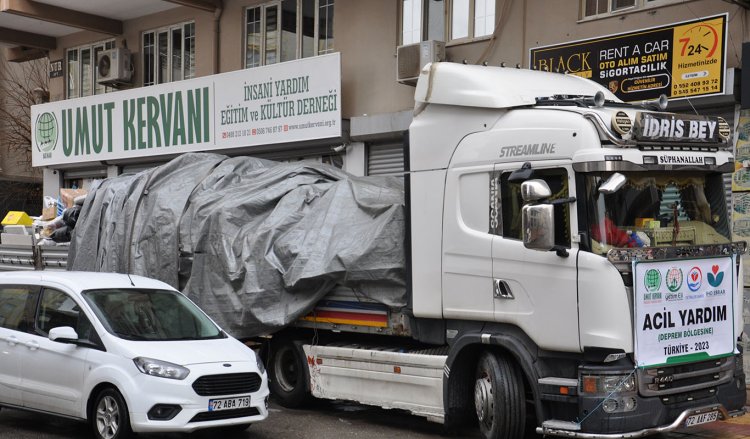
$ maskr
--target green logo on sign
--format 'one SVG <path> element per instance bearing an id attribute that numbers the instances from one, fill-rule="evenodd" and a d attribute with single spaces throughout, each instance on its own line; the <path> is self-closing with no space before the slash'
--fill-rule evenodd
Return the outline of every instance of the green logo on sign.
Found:
<path id="1" fill-rule="evenodd" d="M 37 118 L 35 129 L 35 143 L 40 152 L 48 153 L 54 150 L 57 144 L 58 132 L 58 127 L 57 120 L 54 113 L 46 112 L 39 115 Z"/>
<path id="2" fill-rule="evenodd" d="M 661 282 L 661 276 L 660 272 L 656 269 L 650 269 L 646 271 L 644 279 L 646 289 L 650 292 L 655 292 L 660 288 Z"/>
<path id="3" fill-rule="evenodd" d="M 681 269 L 676 267 L 672 267 L 667 271 L 666 276 L 666 285 L 668 289 L 672 292 L 676 292 L 681 288 L 683 281 L 683 274 Z"/>

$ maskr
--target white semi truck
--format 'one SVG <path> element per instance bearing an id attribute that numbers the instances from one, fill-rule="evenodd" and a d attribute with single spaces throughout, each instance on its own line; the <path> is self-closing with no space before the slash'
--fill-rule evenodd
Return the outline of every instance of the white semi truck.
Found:
<path id="1" fill-rule="evenodd" d="M 396 310 L 341 290 L 320 302 L 309 316 L 272 337 L 267 354 L 272 390 L 284 406 L 295 407 L 312 397 L 349 400 L 408 411 L 451 426 L 476 421 L 485 438 L 518 438 L 533 430 L 544 435 L 586 438 L 634 438 L 742 415 L 746 391 L 739 341 L 742 329 L 741 260 L 746 244 L 731 241 L 723 175 L 734 171 L 729 125 L 721 118 L 671 114 L 659 110 L 656 102 L 636 106 L 623 103 L 602 86 L 575 76 L 514 69 L 434 63 L 422 70 L 416 89 L 414 118 L 408 132 L 406 182 L 409 306 Z"/>

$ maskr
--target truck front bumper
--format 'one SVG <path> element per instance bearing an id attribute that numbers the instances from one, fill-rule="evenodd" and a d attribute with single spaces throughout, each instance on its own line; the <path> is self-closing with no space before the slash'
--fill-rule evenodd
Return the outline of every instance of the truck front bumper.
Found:
<path id="1" fill-rule="evenodd" d="M 744 375 L 736 376 L 730 381 L 715 387 L 711 397 L 695 398 L 688 397 L 678 403 L 667 404 L 659 397 L 650 397 L 636 396 L 637 408 L 631 412 L 613 413 L 605 413 L 601 407 L 602 397 L 579 395 L 579 404 L 580 422 L 545 421 L 536 431 L 542 435 L 592 439 L 639 438 L 687 427 L 686 422 L 691 416 L 714 412 L 718 412 L 717 420 L 725 420 L 745 414 L 746 393 Z"/>
<path id="2" fill-rule="evenodd" d="M 730 412 L 722 405 L 710 405 L 693 409 L 689 409 L 682 412 L 671 424 L 634 431 L 619 433 L 588 433 L 577 430 L 581 424 L 573 423 L 569 423 L 570 425 L 557 424 L 553 423 L 536 429 L 536 433 L 548 436 L 555 436 L 586 439 L 605 439 L 638 438 L 649 436 L 656 434 L 670 432 L 680 428 L 685 427 L 686 420 L 691 416 L 718 411 L 720 420 L 725 420 L 730 418 L 744 415 L 746 413 L 744 409 Z"/>

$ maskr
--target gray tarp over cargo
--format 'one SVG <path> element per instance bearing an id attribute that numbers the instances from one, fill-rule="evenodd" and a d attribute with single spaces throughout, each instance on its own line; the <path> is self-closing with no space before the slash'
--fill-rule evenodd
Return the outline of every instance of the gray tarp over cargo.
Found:
<path id="1" fill-rule="evenodd" d="M 404 230 L 403 182 L 391 177 L 354 177 L 332 166 L 314 162 L 280 163 L 246 157 L 231 158 L 214 154 L 185 154 L 164 165 L 133 175 L 125 175 L 104 180 L 89 192 L 73 234 L 68 265 L 71 270 L 106 271 L 138 274 L 162 280 L 183 291 L 228 331 L 239 338 L 273 332 L 311 311 L 316 302 L 339 284 L 352 288 L 357 294 L 394 307 L 405 307 Z"/>

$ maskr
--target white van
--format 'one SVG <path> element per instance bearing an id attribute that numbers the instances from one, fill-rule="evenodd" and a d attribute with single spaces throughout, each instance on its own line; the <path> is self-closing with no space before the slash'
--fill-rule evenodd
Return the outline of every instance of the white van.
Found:
<path id="1" fill-rule="evenodd" d="M 165 283 L 144 277 L 108 273 L 61 272 L 1 272 L 0 280 L 0 406 L 43 412 L 91 422 L 95 438 L 122 439 L 134 432 L 187 432 L 208 428 L 219 428 L 227 432 L 243 431 L 252 423 L 266 419 L 269 390 L 264 365 L 252 350 L 223 331 L 189 299 Z"/>

